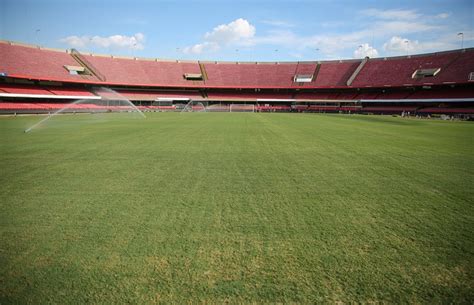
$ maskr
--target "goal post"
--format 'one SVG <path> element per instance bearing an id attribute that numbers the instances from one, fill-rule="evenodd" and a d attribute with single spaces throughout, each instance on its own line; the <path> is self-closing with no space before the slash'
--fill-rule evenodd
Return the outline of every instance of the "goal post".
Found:
<path id="1" fill-rule="evenodd" d="M 230 112 L 255 112 L 255 105 L 253 104 L 231 104 L 230 107 Z"/>
<path id="2" fill-rule="evenodd" d="M 197 101 L 191 100 L 182 108 L 181 112 L 207 112 L 207 102 L 205 101 Z"/>

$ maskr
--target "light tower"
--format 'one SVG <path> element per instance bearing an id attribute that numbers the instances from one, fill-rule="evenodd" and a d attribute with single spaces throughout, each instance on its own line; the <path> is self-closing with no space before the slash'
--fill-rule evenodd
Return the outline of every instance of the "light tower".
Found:
<path id="1" fill-rule="evenodd" d="M 460 35 L 461 39 L 461 49 L 464 49 L 463 45 L 464 39 L 464 33 L 462 32 L 460 32 L 456 35 L 459 37 Z"/>

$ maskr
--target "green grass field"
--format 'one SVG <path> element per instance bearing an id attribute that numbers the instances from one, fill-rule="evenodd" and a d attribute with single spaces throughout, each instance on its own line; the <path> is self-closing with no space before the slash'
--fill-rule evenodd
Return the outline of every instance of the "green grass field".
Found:
<path id="1" fill-rule="evenodd" d="M 0 218 L 0 303 L 36 304 L 43 303 L 191 303 L 255 302 L 312 303 L 317 302 L 462 303 L 473 304 L 474 295 L 474 123 L 450 122 L 395 118 L 384 116 L 229 113 L 149 113 L 147 119 L 136 119 L 82 115 L 56 117 L 42 127 L 27 134 L 22 132 L 40 117 L 0 117 Z"/>

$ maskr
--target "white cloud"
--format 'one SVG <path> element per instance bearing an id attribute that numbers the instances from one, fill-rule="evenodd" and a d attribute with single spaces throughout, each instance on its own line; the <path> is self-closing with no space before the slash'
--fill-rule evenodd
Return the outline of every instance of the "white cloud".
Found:
<path id="1" fill-rule="evenodd" d="M 266 35 L 255 37 L 252 41 L 253 43 L 258 44 L 283 45 L 290 46 L 292 45 L 296 47 L 296 46 L 301 43 L 301 38 L 289 30 L 269 30 Z"/>
<path id="2" fill-rule="evenodd" d="M 303 58 L 303 54 L 296 52 L 290 52 L 288 55 L 292 57 L 297 59 L 301 59 Z"/>
<path id="3" fill-rule="evenodd" d="M 426 17 L 427 20 L 433 18 L 445 19 L 451 16 L 451 13 L 447 12 L 443 12 L 436 15 L 428 16 L 430 15 L 424 15 L 419 13 L 415 10 L 405 10 L 401 9 L 383 10 L 375 9 L 371 9 L 361 10 L 361 14 L 380 20 L 403 21 L 412 21 L 419 20 L 423 17 Z"/>
<path id="4" fill-rule="evenodd" d="M 69 46 L 76 48 L 81 48 L 86 46 L 88 38 L 87 37 L 87 40 L 85 36 L 81 37 L 75 36 L 69 36 L 67 37 L 60 40 L 60 41 L 67 44 Z"/>
<path id="5" fill-rule="evenodd" d="M 398 54 L 403 55 L 408 52 L 409 54 L 418 53 L 437 51 L 448 50 L 453 49 L 457 49 L 461 47 L 459 37 L 451 33 L 447 33 L 439 36 L 436 40 L 424 41 L 412 40 L 398 36 L 394 36 L 387 42 L 383 46 L 383 50 L 392 54 Z"/>
<path id="6" fill-rule="evenodd" d="M 284 21 L 266 19 L 259 22 L 273 26 L 270 30 L 256 34 L 256 27 L 242 17 L 227 24 L 220 25 L 205 34 L 202 41 L 194 45 L 183 48 L 183 52 L 190 54 L 200 54 L 211 51 L 217 51 L 224 47 L 241 47 L 262 46 L 268 48 L 275 48 L 292 55 L 320 56 L 324 58 L 373 57 L 400 54 L 406 54 L 407 50 L 411 54 L 430 51 L 444 50 L 458 48 L 459 38 L 454 34 L 461 30 L 453 28 L 443 20 L 451 16 L 450 12 L 442 12 L 437 15 L 427 15 L 415 10 L 394 9 L 388 10 L 369 9 L 358 12 L 364 17 L 364 22 L 357 24 L 359 30 L 335 31 L 326 31 L 313 35 L 300 34 Z M 472 35 L 464 31 L 464 43 L 472 39 Z M 365 42 L 372 41 L 371 45 Z M 433 33 L 438 33 L 434 38 Z M 363 48 L 357 48 L 360 44 Z"/>
<path id="7" fill-rule="evenodd" d="M 361 44 L 355 51 L 354 49 L 353 57 L 356 58 L 364 58 L 368 56 L 369 57 L 373 58 L 378 56 L 378 52 L 375 48 L 371 46 L 367 43 L 363 43 L 365 44 Z"/>
<path id="8" fill-rule="evenodd" d="M 445 19 L 449 17 L 450 17 L 451 14 L 449 13 L 441 13 L 437 15 L 436 16 L 436 17 L 441 19 Z"/>
<path id="9" fill-rule="evenodd" d="M 214 51 L 219 49 L 224 46 L 233 45 L 249 45 L 253 44 L 252 39 L 255 35 L 256 31 L 255 27 L 246 20 L 242 18 L 239 18 L 227 24 L 223 24 L 219 25 L 212 30 L 204 35 L 204 42 L 183 48 L 183 53 L 192 53 L 199 54 L 205 51 Z"/>
<path id="10" fill-rule="evenodd" d="M 254 26 L 250 24 L 247 20 L 240 18 L 227 24 L 223 24 L 216 27 L 210 32 L 206 33 L 205 36 L 206 41 L 214 42 L 221 45 L 230 44 L 228 43 L 243 41 L 252 38 L 255 34 L 256 31 Z"/>
<path id="11" fill-rule="evenodd" d="M 205 51 L 216 51 L 220 48 L 219 45 L 213 42 L 203 42 L 203 43 L 192 45 L 194 46 L 191 46 L 183 48 L 183 53 L 188 54 L 200 54 L 204 52 Z"/>
<path id="12" fill-rule="evenodd" d="M 285 27 L 289 28 L 290 27 L 294 27 L 294 24 L 287 21 L 281 20 L 262 20 L 261 22 L 265 24 L 277 27 Z"/>
<path id="13" fill-rule="evenodd" d="M 429 16 L 421 14 L 414 10 L 408 10 L 396 9 L 390 10 L 369 9 L 360 11 L 360 13 L 367 16 L 372 17 L 368 22 L 371 30 L 368 29 L 360 31 L 360 34 L 365 37 L 369 36 L 382 37 L 399 36 L 405 34 L 419 33 L 436 30 L 442 30 L 444 26 L 434 22 L 433 16 Z M 450 15 L 446 13 L 436 15 L 440 18 L 446 18 Z"/>
<path id="14" fill-rule="evenodd" d="M 374 38 L 385 39 L 388 37 L 425 32 L 440 28 L 434 25 L 425 24 L 421 22 L 408 20 L 375 20 L 372 24 L 371 28 L 366 28 L 362 30 L 340 34 L 324 35 L 315 35 L 309 36 L 299 35 L 290 30 L 278 30 L 268 31 L 266 35 L 254 37 L 252 41 L 256 44 L 270 44 L 281 47 L 285 47 L 298 50 L 300 52 L 304 49 L 319 49 L 318 53 L 326 56 L 338 56 L 348 50 L 353 50 L 363 42 Z M 355 50 L 362 52 L 360 57 L 369 56 L 371 57 L 378 56 L 379 52 L 372 46 L 368 46 L 373 49 Z M 352 56 L 356 56 L 353 52 Z"/>
<path id="15" fill-rule="evenodd" d="M 375 33 L 379 36 L 386 36 L 392 34 L 416 33 L 428 31 L 438 29 L 441 27 L 437 25 L 432 25 L 421 22 L 401 21 L 390 21 L 388 22 L 381 22 L 375 23 Z"/>
<path id="16" fill-rule="evenodd" d="M 421 15 L 414 10 L 409 10 L 397 9 L 387 10 L 373 9 L 374 8 L 370 9 L 362 10 L 361 12 L 365 15 L 379 19 L 394 20 L 413 20 L 419 18 Z"/>
<path id="17" fill-rule="evenodd" d="M 76 48 L 84 48 L 93 46 L 103 48 L 123 49 L 136 50 L 140 50 L 144 49 L 145 36 L 141 33 L 137 33 L 133 36 L 119 35 L 114 35 L 106 37 L 98 36 L 69 36 L 62 39 L 60 41 L 67 44 L 68 46 Z"/>
<path id="18" fill-rule="evenodd" d="M 393 36 L 390 40 L 383 45 L 383 48 L 385 51 L 397 53 L 403 53 L 416 51 L 420 49 L 420 44 L 418 40 L 414 40 L 414 41 L 398 36 Z"/>

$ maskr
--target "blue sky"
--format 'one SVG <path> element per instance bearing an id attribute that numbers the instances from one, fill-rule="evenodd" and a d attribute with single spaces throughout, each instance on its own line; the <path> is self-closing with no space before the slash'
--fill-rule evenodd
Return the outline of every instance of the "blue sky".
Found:
<path id="1" fill-rule="evenodd" d="M 278 1 L 224 1 L 118 1 L 18 0 L 0 0 L 0 38 L 62 49 L 74 47 L 82 51 L 128 56 L 212 60 L 271 61 L 324 60 L 328 59 L 390 56 L 421 53 L 460 48 L 464 37 L 464 47 L 474 47 L 474 0 L 388 1 L 360 0 L 356 1 Z"/>

